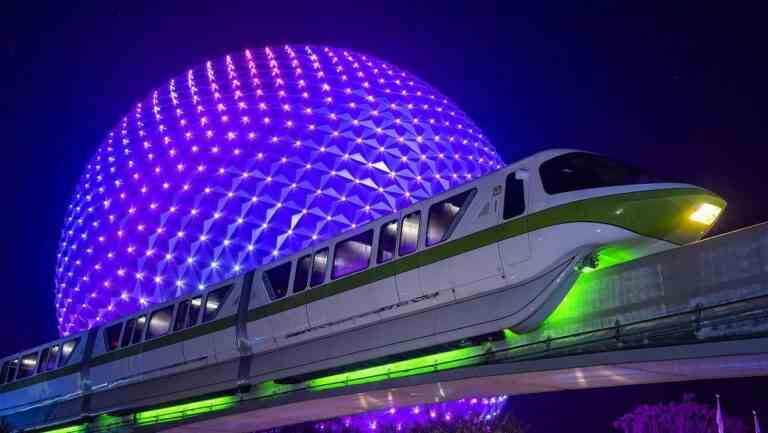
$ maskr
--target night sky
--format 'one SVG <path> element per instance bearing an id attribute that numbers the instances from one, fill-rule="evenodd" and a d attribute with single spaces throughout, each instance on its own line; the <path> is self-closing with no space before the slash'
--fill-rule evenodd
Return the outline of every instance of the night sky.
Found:
<path id="1" fill-rule="evenodd" d="M 768 220 L 768 201 L 764 192 L 768 177 L 765 160 L 768 64 L 764 16 L 757 10 L 729 9 L 722 2 L 709 9 L 696 2 L 631 10 L 623 6 L 601 6 L 579 9 L 553 2 L 537 10 L 506 10 L 492 3 L 470 3 L 454 7 L 439 1 L 427 4 L 359 1 L 347 4 L 333 2 L 162 2 L 131 2 L 95 2 L 68 9 L 59 2 L 21 2 L 3 7 L 0 54 L 4 170 L 0 171 L 3 199 L 0 245 L 1 295 L 0 356 L 56 338 L 53 290 L 55 255 L 65 209 L 82 169 L 105 135 L 135 102 L 186 68 L 243 48 L 304 42 L 345 47 L 385 59 L 421 77 L 457 103 L 491 139 L 507 163 L 550 147 L 574 147 L 598 152 L 641 165 L 660 176 L 703 186 L 722 195 L 730 204 L 715 232 L 724 232 Z M 515 400 L 516 410 L 540 431 L 552 431 L 581 420 L 585 431 L 609 431 L 610 422 L 640 402 L 678 399 L 688 389 L 708 399 L 717 389 L 728 398 L 727 407 L 747 415 L 753 390 L 768 388 L 765 378 L 735 381 L 613 389 L 526 397 Z"/>

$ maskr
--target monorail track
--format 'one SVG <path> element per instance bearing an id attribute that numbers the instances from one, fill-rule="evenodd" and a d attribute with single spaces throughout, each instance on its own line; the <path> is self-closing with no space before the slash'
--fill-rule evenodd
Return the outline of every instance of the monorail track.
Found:
<path id="1" fill-rule="evenodd" d="M 444 351 L 353 368 L 349 371 L 310 378 L 299 383 L 264 382 L 217 396 L 204 396 L 154 408 L 127 408 L 105 414 L 93 414 L 87 423 L 81 419 L 81 432 L 122 431 L 249 431 L 400 404 L 458 398 L 469 393 L 501 392 L 512 394 L 637 383 L 768 374 L 768 224 L 763 224 L 582 275 L 558 309 L 535 331 L 521 335 L 507 331 L 487 342 L 449 347 Z"/>

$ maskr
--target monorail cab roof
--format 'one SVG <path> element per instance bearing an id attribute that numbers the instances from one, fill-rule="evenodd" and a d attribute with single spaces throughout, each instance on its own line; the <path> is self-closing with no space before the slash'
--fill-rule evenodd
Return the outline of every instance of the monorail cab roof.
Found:
<path id="1" fill-rule="evenodd" d="M 654 189 L 689 188 L 702 189 L 693 185 L 660 179 L 642 168 L 597 154 L 575 149 L 554 149 L 540 152 L 522 161 L 529 174 L 530 181 L 528 188 L 530 211 L 535 212 L 546 208 L 589 198 L 621 193 L 647 190 L 652 183 Z"/>
<path id="2" fill-rule="evenodd" d="M 539 172 L 545 192 L 551 195 L 566 192 L 604 187 L 654 183 L 660 181 L 641 168 L 592 153 L 576 151 L 564 153 L 544 161 L 539 165 Z"/>

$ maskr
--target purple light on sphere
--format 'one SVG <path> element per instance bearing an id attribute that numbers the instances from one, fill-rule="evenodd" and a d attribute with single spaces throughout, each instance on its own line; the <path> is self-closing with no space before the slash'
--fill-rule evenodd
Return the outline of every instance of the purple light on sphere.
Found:
<path id="1" fill-rule="evenodd" d="M 465 423 L 476 427 L 478 431 L 484 431 L 481 427 L 486 423 L 491 422 L 502 413 L 508 400 L 507 396 L 502 395 L 493 397 L 465 399 L 425 404 L 407 407 L 393 408 L 357 414 L 334 419 L 317 422 L 311 425 L 314 429 L 300 428 L 284 428 L 270 429 L 268 433 L 289 433 L 293 431 L 316 431 L 332 433 L 348 433 L 352 432 L 371 433 L 378 431 L 396 432 L 400 431 L 409 432 L 420 426 L 424 429 L 446 424 Z M 434 429 L 438 431 L 445 429 Z"/>
<path id="2" fill-rule="evenodd" d="M 67 212 L 58 252 L 55 281 L 59 333 L 71 334 L 204 287 L 289 254 L 499 168 L 503 164 L 496 151 L 470 119 L 449 100 L 417 77 L 370 56 L 341 49 L 313 46 L 286 46 L 243 51 L 196 67 L 172 79 L 132 109 L 107 136 L 84 171 Z"/>

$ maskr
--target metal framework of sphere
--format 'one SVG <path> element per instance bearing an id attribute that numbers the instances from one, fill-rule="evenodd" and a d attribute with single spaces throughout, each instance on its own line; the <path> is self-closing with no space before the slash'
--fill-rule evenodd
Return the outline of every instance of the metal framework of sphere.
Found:
<path id="1" fill-rule="evenodd" d="M 243 51 L 194 68 L 171 80 L 133 108 L 107 136 L 85 169 L 65 218 L 55 274 L 58 328 L 64 336 L 204 287 L 286 255 L 424 199 L 496 169 L 503 165 L 494 148 L 465 114 L 440 93 L 416 77 L 376 58 L 347 50 L 312 46 L 286 46 Z"/>

